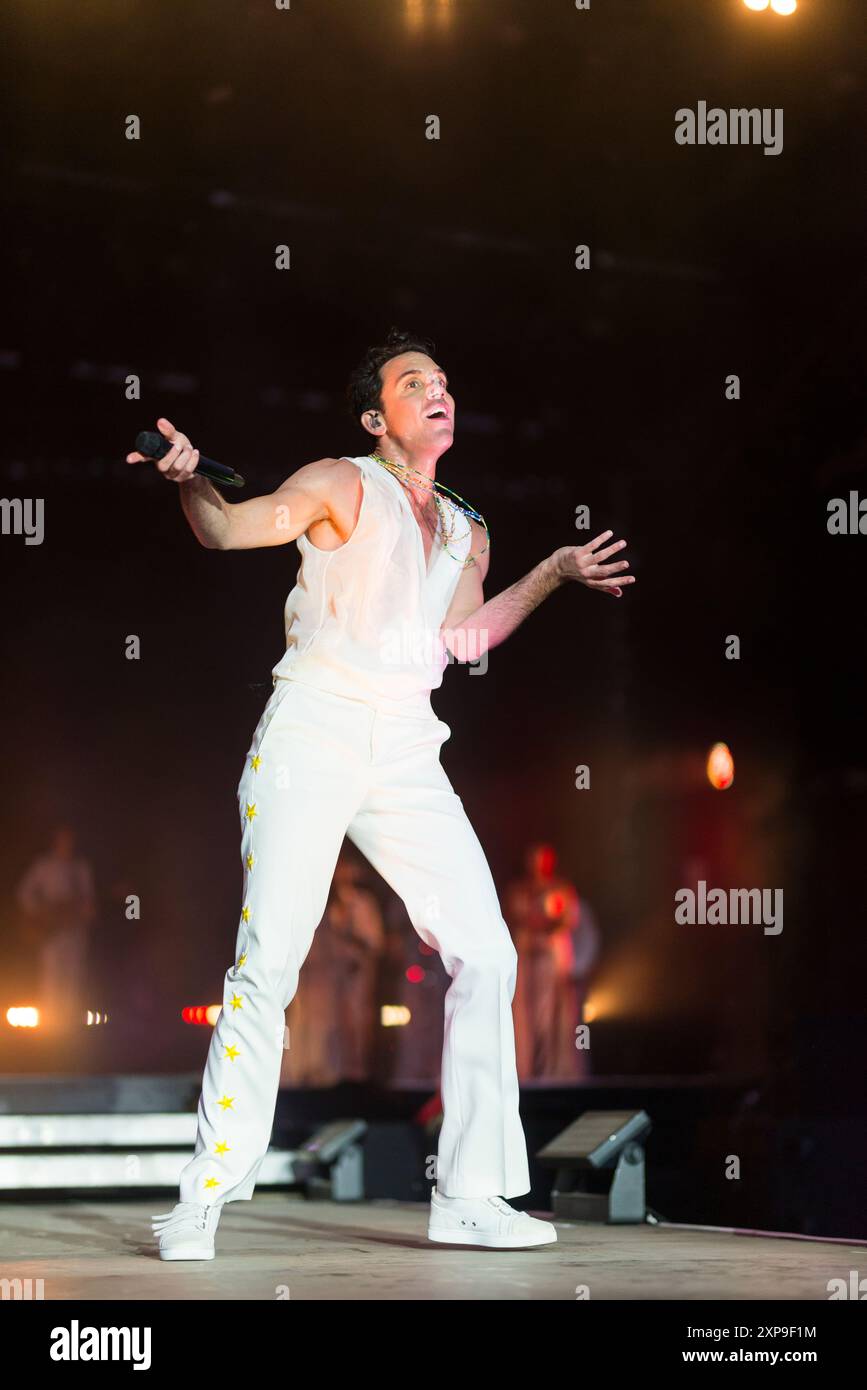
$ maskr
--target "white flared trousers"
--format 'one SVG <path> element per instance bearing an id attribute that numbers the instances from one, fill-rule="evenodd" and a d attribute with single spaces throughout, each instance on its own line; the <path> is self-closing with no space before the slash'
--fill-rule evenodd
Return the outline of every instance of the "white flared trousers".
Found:
<path id="1" fill-rule="evenodd" d="M 299 973 L 323 913 L 341 843 L 346 834 L 404 902 L 410 921 L 423 941 L 439 952 L 451 981 L 445 997 L 441 1088 L 444 1116 L 438 1147 L 435 1182 L 445 1196 L 519 1196 L 530 1190 L 526 1143 L 520 1116 L 512 1008 L 518 959 L 482 847 L 440 762 L 440 749 L 452 730 L 431 712 L 419 717 L 386 713 L 369 704 L 292 680 L 278 679 L 254 734 L 237 791 L 242 831 L 243 894 L 235 960 L 225 977 L 222 1008 L 211 1039 L 199 1102 L 196 1153 L 180 1174 L 180 1200 L 210 1203 L 249 1199 L 270 1140 L 285 1042 L 285 1010 L 298 987 Z"/>

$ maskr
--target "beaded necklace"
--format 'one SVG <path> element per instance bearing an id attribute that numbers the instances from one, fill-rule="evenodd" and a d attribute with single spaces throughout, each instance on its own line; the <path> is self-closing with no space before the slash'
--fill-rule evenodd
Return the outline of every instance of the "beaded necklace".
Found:
<path id="1" fill-rule="evenodd" d="M 484 527 L 488 540 L 479 555 L 483 554 L 489 544 L 490 531 L 484 517 L 455 492 L 446 486 L 433 480 L 411 467 L 388 459 L 377 453 L 373 453 L 368 456 L 383 466 L 405 486 L 406 477 L 413 485 L 422 487 L 432 492 L 443 533 L 443 548 L 456 560 L 460 558 L 448 549 L 448 541 L 452 539 L 454 531 L 454 516 L 450 526 L 447 530 L 443 504 L 440 492 L 448 492 L 459 501 L 450 503 L 454 513 L 459 512 L 481 523 Z M 462 567 L 465 568 L 474 563 L 478 556 L 469 555 L 463 562 Z"/>

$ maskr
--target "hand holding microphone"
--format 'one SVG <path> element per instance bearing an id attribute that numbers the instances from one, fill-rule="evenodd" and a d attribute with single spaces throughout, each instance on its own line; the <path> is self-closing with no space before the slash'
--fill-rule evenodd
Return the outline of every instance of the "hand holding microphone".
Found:
<path id="1" fill-rule="evenodd" d="M 128 463 L 147 461 L 155 462 L 159 471 L 168 478 L 180 484 L 189 481 L 194 475 L 203 476 L 214 482 L 236 487 L 244 487 L 244 479 L 231 468 L 201 456 L 199 450 L 193 448 L 188 437 L 179 431 L 166 418 L 160 418 L 157 422 L 159 432 L 141 431 L 136 439 L 136 449 L 125 457 Z"/>

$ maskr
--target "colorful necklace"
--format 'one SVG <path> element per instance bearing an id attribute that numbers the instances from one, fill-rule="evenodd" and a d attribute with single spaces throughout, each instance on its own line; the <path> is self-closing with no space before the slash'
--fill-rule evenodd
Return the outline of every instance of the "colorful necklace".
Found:
<path id="1" fill-rule="evenodd" d="M 431 479 L 408 465 L 400 464 L 377 453 L 373 453 L 368 456 L 382 465 L 405 486 L 405 478 L 409 478 L 414 485 L 424 487 L 433 494 L 443 532 L 443 548 L 457 560 L 459 557 L 449 550 L 448 541 L 452 539 L 454 528 L 454 517 L 446 535 L 446 526 L 443 505 L 439 492 L 447 492 L 457 499 L 457 503 L 449 501 L 453 513 L 458 512 L 479 522 L 484 528 L 488 540 L 479 555 L 483 554 L 489 544 L 490 532 L 484 517 L 455 492 L 446 486 Z M 463 562 L 463 569 L 473 564 L 478 557 L 470 555 Z"/>

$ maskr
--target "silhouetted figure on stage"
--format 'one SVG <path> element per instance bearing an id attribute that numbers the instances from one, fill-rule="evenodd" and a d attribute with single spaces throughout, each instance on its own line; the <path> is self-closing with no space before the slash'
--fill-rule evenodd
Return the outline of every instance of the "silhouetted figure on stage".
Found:
<path id="1" fill-rule="evenodd" d="M 592 1073 L 592 1056 L 588 1046 L 576 1046 L 577 1029 L 583 1021 L 583 1012 L 593 968 L 598 957 L 601 939 L 595 915 L 587 900 L 579 895 L 570 908 L 570 958 L 561 983 L 560 1023 L 555 1074 L 565 1080 L 579 1080 Z"/>
<path id="2" fill-rule="evenodd" d="M 389 1079 L 396 1082 L 438 1086 L 441 1070 L 445 998 L 450 982 L 438 954 L 424 943 L 413 930 L 401 900 L 395 896 L 386 908 L 386 918 L 389 929 L 390 954 L 394 964 L 393 977 L 395 981 L 393 996 L 388 1000 L 409 1009 L 410 1017 L 406 1024 L 393 1028 L 392 1066 Z"/>
<path id="3" fill-rule="evenodd" d="M 509 885 L 504 896 L 505 913 L 518 955 L 518 972 L 514 1003 L 517 1067 L 520 1080 L 556 1081 L 574 1080 L 584 1072 L 575 1047 L 575 1028 L 580 1021 L 575 986 L 575 957 L 573 934 L 579 926 L 580 910 L 577 890 L 573 884 L 555 873 L 556 853 L 549 844 L 532 844 L 526 853 L 526 876 Z"/>
<path id="4" fill-rule="evenodd" d="M 282 1079 L 298 1086 L 328 1086 L 344 1081 L 366 1081 L 374 1076 L 376 1033 L 379 1022 L 378 995 L 379 968 L 385 941 L 381 910 L 375 894 L 364 885 L 364 869 L 344 848 L 338 859 L 324 916 L 313 938 L 296 994 L 287 1011 L 289 1034 Z"/>
<path id="5" fill-rule="evenodd" d="M 50 850 L 36 857 L 17 886 L 16 898 L 25 918 L 25 936 L 36 946 L 39 964 L 38 1001 L 41 1028 L 60 1035 L 84 1021 L 88 946 L 90 930 L 96 912 L 93 874 L 89 861 L 75 853 L 76 837 L 73 828 L 66 823 L 56 826 Z"/>
<path id="6" fill-rule="evenodd" d="M 338 1064 L 341 1080 L 369 1080 L 373 1074 L 377 1030 L 379 1026 L 378 991 L 380 965 L 385 943 L 385 935 L 380 906 L 375 894 L 364 885 L 365 869 L 351 856 L 344 854 L 338 859 L 327 915 L 328 926 L 331 932 L 338 1022 L 339 1058 Z"/>

